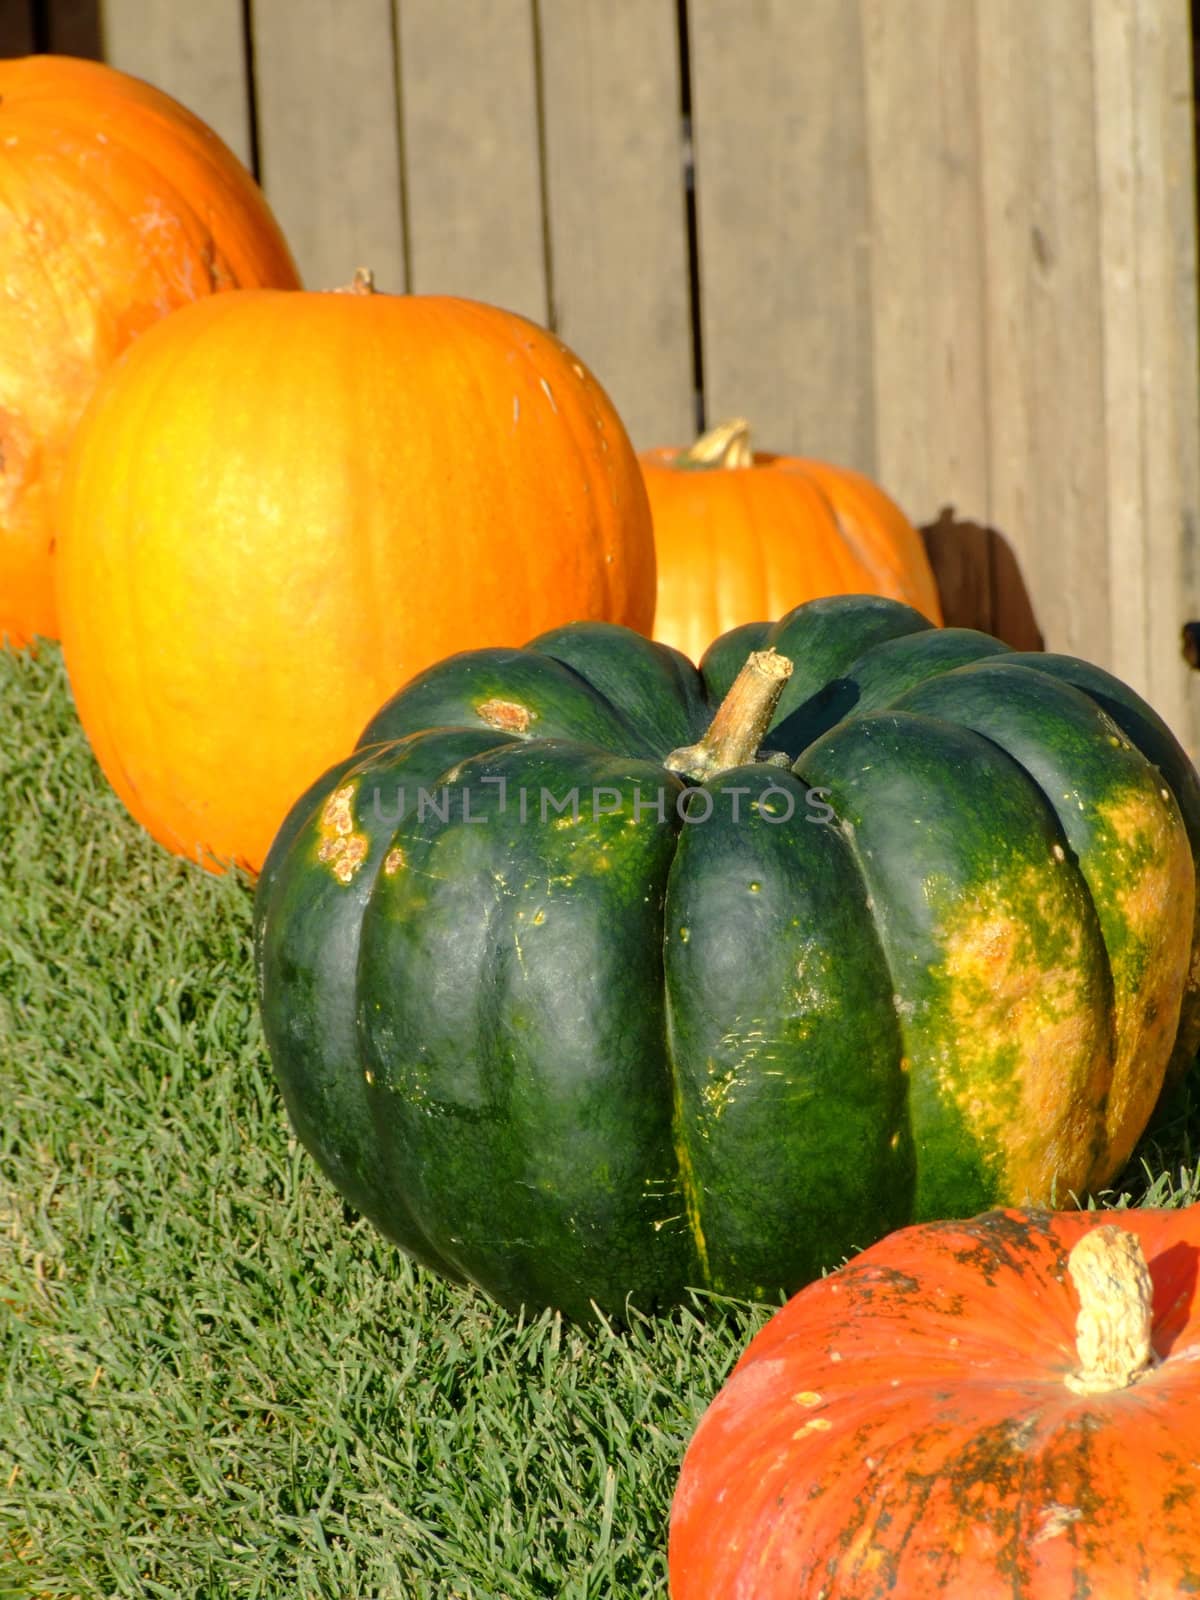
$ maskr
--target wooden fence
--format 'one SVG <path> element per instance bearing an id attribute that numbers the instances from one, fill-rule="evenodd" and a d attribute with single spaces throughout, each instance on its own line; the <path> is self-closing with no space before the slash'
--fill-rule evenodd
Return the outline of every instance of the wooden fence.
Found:
<path id="1" fill-rule="evenodd" d="M 955 615 L 1005 623 L 1023 640 L 1021 576 L 1047 645 L 1102 661 L 1150 697 L 1195 753 L 1200 746 L 1200 685 L 1180 654 L 1180 624 L 1200 612 L 1200 443 L 1192 33 L 1187 0 L 203 0 L 0 0 L 0 54 L 39 49 L 100 56 L 161 86 L 206 118 L 259 175 L 312 287 L 335 285 L 366 263 L 383 289 L 456 292 L 499 302 L 555 327 L 606 383 L 638 446 L 689 439 L 699 418 L 750 417 L 761 446 L 825 456 L 876 476 L 918 522 L 933 522 L 946 504 L 982 528 L 965 541 L 936 526 L 928 537 Z"/>

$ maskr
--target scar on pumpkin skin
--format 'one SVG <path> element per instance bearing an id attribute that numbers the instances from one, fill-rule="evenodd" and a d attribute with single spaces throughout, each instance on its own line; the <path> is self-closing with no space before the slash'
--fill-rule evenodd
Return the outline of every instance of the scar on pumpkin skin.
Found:
<path id="1" fill-rule="evenodd" d="M 390 877 L 406 864 L 402 848 L 396 847 L 389 851 L 385 858 L 382 869 L 385 876 Z"/>
<path id="2" fill-rule="evenodd" d="M 481 720 L 490 727 L 501 731 L 523 733 L 528 730 L 534 715 L 529 708 L 518 703 L 494 698 L 483 702 L 476 707 L 477 713 Z"/>
<path id="3" fill-rule="evenodd" d="M 684 1114 L 680 1082 L 675 1076 L 673 1098 L 674 1105 L 673 1120 L 674 1142 L 680 1191 L 684 1202 L 686 1220 L 704 1287 L 713 1287 L 706 1240 L 700 1214 L 700 1191 L 690 1153 L 682 1133 Z"/>
<path id="4" fill-rule="evenodd" d="M 317 860 L 330 864 L 333 875 L 341 884 L 348 885 L 368 854 L 369 842 L 366 835 L 355 831 L 352 806 L 357 785 L 349 784 L 334 792 L 327 801 L 321 815 L 320 823 L 321 843 L 317 852 Z"/>

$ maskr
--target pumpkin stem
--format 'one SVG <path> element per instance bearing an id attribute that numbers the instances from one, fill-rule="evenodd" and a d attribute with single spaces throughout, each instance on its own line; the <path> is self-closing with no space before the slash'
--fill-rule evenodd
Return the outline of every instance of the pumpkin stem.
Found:
<path id="1" fill-rule="evenodd" d="M 1153 1285 L 1139 1239 L 1132 1233 L 1115 1226 L 1101 1226 L 1086 1233 L 1069 1252 L 1068 1270 L 1081 1301 L 1076 1326 L 1076 1345 L 1080 1366 L 1064 1380 L 1075 1394 L 1101 1393 L 1131 1386 L 1157 1363 L 1151 1342 Z"/>
<path id="2" fill-rule="evenodd" d="M 749 422 L 742 418 L 734 418 L 721 423 L 708 430 L 676 458 L 675 464 L 686 467 L 733 468 L 747 468 L 755 463 L 749 440 Z"/>
<path id="3" fill-rule="evenodd" d="M 793 664 L 787 657 L 770 648 L 750 655 L 716 712 L 707 731 L 698 743 L 671 751 L 664 764 L 668 769 L 704 781 L 726 770 L 753 761 L 779 699 L 793 670 Z"/>
<path id="4" fill-rule="evenodd" d="M 353 279 L 349 284 L 337 286 L 330 292 L 342 294 L 369 295 L 375 293 L 373 273 L 370 268 L 358 267 L 355 271 Z"/>

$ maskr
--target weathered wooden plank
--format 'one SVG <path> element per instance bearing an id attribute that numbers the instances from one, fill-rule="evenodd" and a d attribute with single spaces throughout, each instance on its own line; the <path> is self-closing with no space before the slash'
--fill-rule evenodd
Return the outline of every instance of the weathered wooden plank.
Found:
<path id="1" fill-rule="evenodd" d="M 546 184 L 554 327 L 604 383 L 637 446 L 690 441 L 695 423 L 676 6 L 673 0 L 558 0 L 540 11 Z"/>
<path id="2" fill-rule="evenodd" d="M 254 0 L 253 27 L 259 162 L 264 189 L 291 245 L 307 286 L 327 289 L 350 281 L 357 267 L 370 267 L 380 290 L 403 291 L 405 283 L 393 15 L 390 0 Z"/>
<path id="3" fill-rule="evenodd" d="M 1048 648 L 1066 650 L 1105 663 L 1111 659 L 1111 597 L 1107 550 L 1108 500 L 1105 453 L 1104 314 L 1095 134 L 1096 115 L 1090 0 L 1012 0 L 1003 6 L 978 5 L 979 59 L 986 62 L 986 93 L 979 94 L 984 236 L 987 263 L 985 314 L 991 497 L 988 520 L 1011 539 L 1025 572 Z"/>
<path id="4" fill-rule="evenodd" d="M 105 59 L 113 66 L 145 80 L 176 98 L 213 128 L 247 166 L 252 166 L 249 76 L 245 56 L 243 15 L 240 0 L 209 0 L 197 5 L 162 5 L 156 0 L 102 0 L 102 36 Z M 61 14 L 60 27 L 67 27 L 66 15 Z"/>
<path id="5" fill-rule="evenodd" d="M 876 463 L 869 204 L 860 8 L 843 0 L 757 0 L 752 6 L 723 0 L 690 0 L 702 340 L 707 420 L 746 416 L 761 447 L 818 456 L 874 474 Z"/>
<path id="6" fill-rule="evenodd" d="M 1187 0 L 1172 0 L 1164 17 L 1165 90 L 1162 105 L 1166 205 L 1173 271 L 1167 294 L 1171 349 L 1170 384 L 1175 410 L 1172 437 L 1180 484 L 1177 512 L 1178 568 L 1165 579 L 1173 591 L 1170 596 L 1189 620 L 1200 614 L 1200 307 L 1198 303 L 1196 134 L 1200 127 L 1200 111 L 1194 97 L 1194 85 L 1200 77 L 1200 39 L 1194 38 Z M 1158 675 L 1158 653 L 1153 660 L 1152 695 L 1163 699 L 1165 713 L 1195 761 L 1200 761 L 1200 678 L 1191 674 L 1171 693 Z M 1166 619 L 1161 626 L 1168 639 L 1173 630 Z"/>
<path id="7" fill-rule="evenodd" d="M 977 105 L 980 87 L 975 34 L 976 0 L 861 0 L 869 149 L 872 289 L 878 478 L 914 519 L 927 519 L 949 500 L 967 517 L 986 517 L 988 502 L 987 406 L 983 323 L 984 267 L 980 237 L 981 209 Z"/>
<path id="8" fill-rule="evenodd" d="M 402 0 L 398 7 L 400 77 L 411 290 L 424 293 L 451 293 L 490 301 L 546 324 L 550 318 L 542 196 L 533 0 Z"/>
<path id="9" fill-rule="evenodd" d="M 0 58 L 16 58 L 30 53 L 34 50 L 33 0 L 0 0 Z"/>
<path id="10" fill-rule="evenodd" d="M 1115 285 L 1126 317 L 1106 323 L 1107 352 L 1125 346 L 1123 365 L 1129 392 L 1107 371 L 1110 499 L 1137 508 L 1137 526 L 1110 528 L 1110 569 L 1114 600 L 1114 665 L 1150 698 L 1195 756 L 1200 745 L 1200 684 L 1180 659 L 1180 628 L 1200 604 L 1200 577 L 1195 566 L 1200 476 L 1200 383 L 1198 379 L 1195 202 L 1189 8 L 1185 0 L 1137 0 L 1133 5 L 1097 0 L 1095 18 L 1098 76 L 1097 120 L 1104 214 L 1115 215 L 1123 232 L 1123 251 L 1107 239 L 1104 256 L 1106 281 L 1123 258 L 1129 265 L 1131 286 Z M 1105 141 L 1116 100 L 1129 107 L 1129 158 L 1112 151 Z M 1130 550 L 1141 556 L 1140 578 L 1132 580 Z M 1125 436 L 1125 448 L 1119 457 L 1113 449 L 1113 438 Z M 1128 478 L 1115 480 L 1120 465 Z"/>
<path id="11" fill-rule="evenodd" d="M 1093 0 L 1092 25 L 1096 104 L 1095 126 L 1100 282 L 1102 296 L 1107 567 L 1112 603 L 1109 666 L 1134 686 L 1145 688 L 1149 673 L 1148 603 L 1149 531 L 1142 479 L 1143 438 L 1148 399 L 1141 380 L 1146 328 L 1142 314 L 1143 257 L 1153 252 L 1152 242 L 1139 236 L 1147 175 L 1142 173 L 1135 132 L 1134 40 L 1136 0 Z"/>

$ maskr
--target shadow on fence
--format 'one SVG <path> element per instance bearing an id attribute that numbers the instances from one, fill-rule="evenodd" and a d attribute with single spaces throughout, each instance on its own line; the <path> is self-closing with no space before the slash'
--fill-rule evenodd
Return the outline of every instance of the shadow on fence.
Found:
<path id="1" fill-rule="evenodd" d="M 103 60 L 103 24 L 101 0 L 0 0 L 0 57 L 14 57 L 32 53 L 50 53 Z"/>
<path id="2" fill-rule="evenodd" d="M 919 528 L 940 592 L 945 625 L 977 629 L 995 636 L 1017 650 L 1043 650 L 1044 643 L 1015 553 L 1005 536 L 994 528 L 958 518 L 952 506 L 943 507 L 936 521 Z"/>

